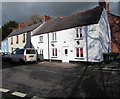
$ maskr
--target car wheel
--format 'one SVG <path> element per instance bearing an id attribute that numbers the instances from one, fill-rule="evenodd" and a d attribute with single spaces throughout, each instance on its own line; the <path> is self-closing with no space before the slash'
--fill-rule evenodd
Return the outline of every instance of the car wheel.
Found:
<path id="1" fill-rule="evenodd" d="M 21 59 L 19 59 L 19 63 L 22 64 L 25 62 Z"/>

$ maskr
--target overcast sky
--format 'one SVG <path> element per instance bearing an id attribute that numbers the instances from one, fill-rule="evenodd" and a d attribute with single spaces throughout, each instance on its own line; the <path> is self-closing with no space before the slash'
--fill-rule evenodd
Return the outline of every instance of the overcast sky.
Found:
<path id="1" fill-rule="evenodd" d="M 0 4 L 0 8 L 2 5 L 2 24 L 3 24 L 11 20 L 16 20 L 14 21 L 21 22 L 25 20 L 25 18 L 26 18 L 33 14 L 38 14 L 51 16 L 52 17 L 63 16 L 71 14 L 85 10 L 95 7 L 98 5 L 98 2 L 2 2 L 2 4 Z M 120 16 L 120 13 L 118 13 L 118 9 L 120 5 L 120 3 L 116 2 L 112 3 L 111 1 L 110 6 L 110 12 L 112 13 Z"/>

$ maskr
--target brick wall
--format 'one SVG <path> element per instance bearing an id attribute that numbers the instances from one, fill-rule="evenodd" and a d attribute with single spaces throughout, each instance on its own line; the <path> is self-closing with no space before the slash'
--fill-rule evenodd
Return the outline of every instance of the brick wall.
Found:
<path id="1" fill-rule="evenodd" d="M 109 13 L 108 14 L 109 21 L 111 32 L 112 46 L 112 52 L 116 52 L 120 53 L 120 17 Z"/>

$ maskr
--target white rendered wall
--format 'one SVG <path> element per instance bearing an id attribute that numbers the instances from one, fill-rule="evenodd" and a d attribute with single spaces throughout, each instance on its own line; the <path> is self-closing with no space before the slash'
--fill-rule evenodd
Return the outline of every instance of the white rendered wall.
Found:
<path id="1" fill-rule="evenodd" d="M 74 28 L 58 31 L 56 33 L 57 37 L 57 41 L 55 42 L 52 41 L 52 33 L 49 33 L 49 47 L 50 59 L 53 60 L 63 60 L 63 48 L 67 48 L 68 50 L 68 55 L 67 57 L 69 61 L 82 61 L 95 62 L 99 62 L 103 61 L 103 53 L 107 52 L 108 50 L 108 42 L 110 42 L 110 34 L 109 25 L 107 20 L 107 16 L 106 15 L 104 10 L 101 16 L 100 21 L 98 24 L 96 24 L 85 26 L 82 27 L 83 39 L 81 39 L 79 40 L 80 44 L 79 45 L 75 42 L 77 41 L 76 36 L 76 29 Z M 43 35 L 43 43 L 39 43 L 39 36 L 41 35 L 33 36 L 32 38 L 32 42 L 33 46 L 37 49 L 43 49 L 44 55 L 44 59 L 49 59 L 48 52 L 48 34 L 40 34 Z M 76 47 L 83 48 L 83 58 L 76 58 L 76 51 L 75 49 Z M 57 57 L 52 57 L 52 48 L 57 48 Z M 109 43 L 109 48 L 111 48 L 110 44 Z M 108 36 L 109 33 L 109 38 Z M 55 46 L 52 46 L 53 45 Z M 38 52 L 39 54 L 39 51 Z"/>
<path id="2" fill-rule="evenodd" d="M 99 23 L 99 27 L 100 29 L 99 33 L 100 41 L 100 49 L 101 53 L 107 53 L 111 52 L 111 35 L 110 28 L 107 15 L 106 11 L 104 10 L 102 13 Z"/>
<path id="3" fill-rule="evenodd" d="M 42 36 L 42 35 L 32 36 L 31 39 L 32 44 L 34 47 L 34 48 L 38 50 L 38 54 L 40 54 L 40 50 L 43 50 L 43 53 L 44 57 L 43 55 L 44 59 L 48 59 L 48 34 L 43 34 L 43 38 L 43 43 L 39 43 L 39 36 Z"/>

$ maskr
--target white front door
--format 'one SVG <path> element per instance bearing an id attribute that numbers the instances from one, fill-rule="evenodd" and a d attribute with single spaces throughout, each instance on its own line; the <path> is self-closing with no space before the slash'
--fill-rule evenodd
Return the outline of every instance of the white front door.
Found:
<path id="1" fill-rule="evenodd" d="M 68 47 L 63 47 L 62 51 L 63 49 L 62 54 L 62 62 L 69 62 L 69 58 L 68 55 L 69 55 L 68 51 Z"/>

